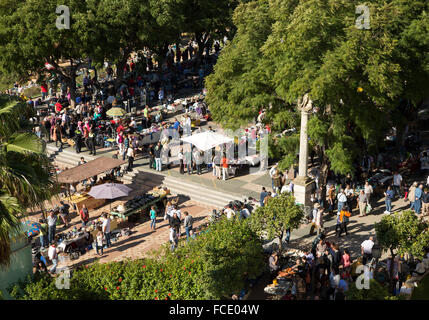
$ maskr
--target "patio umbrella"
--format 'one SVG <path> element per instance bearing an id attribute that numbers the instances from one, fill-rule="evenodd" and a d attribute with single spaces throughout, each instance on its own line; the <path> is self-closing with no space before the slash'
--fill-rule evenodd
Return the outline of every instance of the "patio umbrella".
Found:
<path id="1" fill-rule="evenodd" d="M 121 184 L 110 183 L 106 183 L 104 184 L 92 187 L 89 193 L 88 194 L 93 197 L 97 199 L 113 199 L 125 196 L 128 196 L 129 192 L 133 190 L 132 189 L 125 185 Z"/>
<path id="2" fill-rule="evenodd" d="M 39 223 L 31 221 L 28 220 L 28 221 L 23 222 L 23 229 L 27 234 L 28 237 L 39 234 L 41 227 L 41 226 Z"/>
<path id="3" fill-rule="evenodd" d="M 89 193 L 88 194 L 93 197 L 97 199 L 114 199 L 119 198 L 124 196 L 128 196 L 129 192 L 133 190 L 132 189 L 125 185 L 121 184 L 109 183 L 105 183 L 107 184 L 104 184 L 92 187 Z M 110 210 L 111 208 L 111 203 L 110 205 Z"/>
<path id="4" fill-rule="evenodd" d="M 114 107 L 110 109 L 109 109 L 106 114 L 111 117 L 121 117 L 125 115 L 126 113 L 127 112 L 123 109 L 119 107 Z"/>
<path id="5" fill-rule="evenodd" d="M 233 142 L 233 139 L 221 134 L 210 131 L 207 131 L 200 133 L 189 136 L 181 139 L 182 141 L 190 143 L 196 146 L 199 150 L 206 151 L 211 149 L 214 147 L 227 143 Z"/>

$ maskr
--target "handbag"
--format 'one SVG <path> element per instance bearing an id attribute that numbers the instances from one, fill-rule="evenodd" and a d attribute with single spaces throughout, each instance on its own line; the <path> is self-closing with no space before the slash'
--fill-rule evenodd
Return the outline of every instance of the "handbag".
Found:
<path id="1" fill-rule="evenodd" d="M 370 204 L 367 204 L 366 208 L 366 212 L 367 214 L 371 212 L 372 208 Z"/>

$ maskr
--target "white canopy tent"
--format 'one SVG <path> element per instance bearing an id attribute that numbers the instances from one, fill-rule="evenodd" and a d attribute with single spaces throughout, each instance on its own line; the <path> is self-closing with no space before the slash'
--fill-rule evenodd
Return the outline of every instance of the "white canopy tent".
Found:
<path id="1" fill-rule="evenodd" d="M 215 147 L 226 143 L 230 143 L 234 141 L 233 139 L 221 134 L 210 131 L 207 131 L 200 133 L 181 138 L 182 141 L 189 143 L 193 145 L 202 151 L 206 151 L 211 149 Z"/>

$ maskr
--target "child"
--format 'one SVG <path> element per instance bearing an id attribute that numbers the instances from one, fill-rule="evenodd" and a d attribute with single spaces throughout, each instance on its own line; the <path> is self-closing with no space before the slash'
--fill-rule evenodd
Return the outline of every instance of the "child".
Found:
<path id="1" fill-rule="evenodd" d="M 152 206 L 150 212 L 151 225 L 151 229 L 156 230 L 156 213 L 155 206 Z"/>

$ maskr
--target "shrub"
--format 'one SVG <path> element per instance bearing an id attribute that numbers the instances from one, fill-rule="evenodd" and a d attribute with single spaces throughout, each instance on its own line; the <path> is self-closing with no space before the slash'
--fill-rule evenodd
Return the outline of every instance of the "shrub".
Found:
<path id="1" fill-rule="evenodd" d="M 159 300 L 172 299 L 189 300 L 226 298 L 241 291 L 244 287 L 246 277 L 253 278 L 260 274 L 264 266 L 262 244 L 256 234 L 251 231 L 246 221 L 234 220 L 228 220 L 224 218 L 209 227 L 207 231 L 188 244 L 181 245 L 172 253 L 166 245 L 151 258 L 138 260 L 107 263 L 81 267 L 74 271 L 70 280 L 70 289 L 56 289 L 55 280 L 48 275 L 36 274 L 33 280 L 20 285 L 24 294 L 17 294 L 18 290 L 14 289 L 16 299 L 26 299 L 49 300 L 53 299 L 70 300 L 90 300 L 95 299 L 110 300 L 146 300 L 150 299 Z"/>

